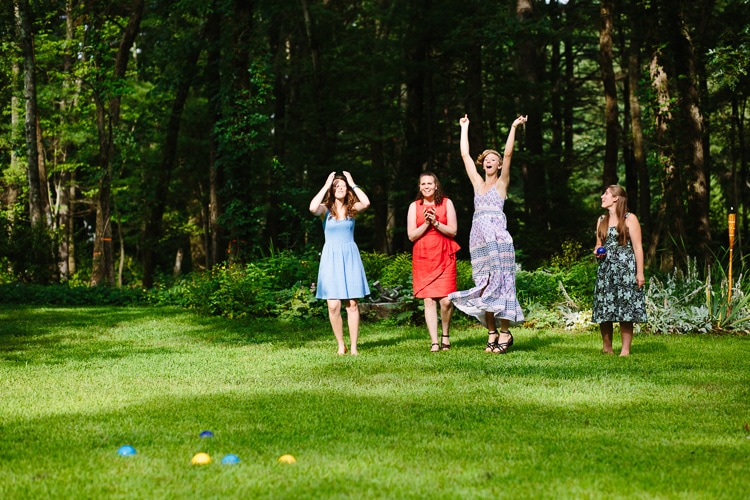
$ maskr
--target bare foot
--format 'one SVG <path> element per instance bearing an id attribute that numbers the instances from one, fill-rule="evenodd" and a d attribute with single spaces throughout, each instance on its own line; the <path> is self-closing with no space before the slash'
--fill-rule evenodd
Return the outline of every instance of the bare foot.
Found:
<path id="1" fill-rule="evenodd" d="M 340 347 L 342 346 L 340 346 L 337 352 L 337 355 L 344 355 L 347 353 L 347 349 L 346 346 Z"/>
<path id="2" fill-rule="evenodd" d="M 351 352 L 351 355 L 354 356 L 359 356 L 359 354 L 357 350 L 353 349 Z"/>
<path id="3" fill-rule="evenodd" d="M 630 355 L 630 354 L 629 350 L 628 352 L 624 351 L 621 351 L 620 355 L 621 357 L 625 357 Z"/>
<path id="4" fill-rule="evenodd" d="M 609 355 L 613 355 L 614 353 L 612 349 L 611 348 L 609 349 L 602 349 L 601 353 L 604 354 Z"/>

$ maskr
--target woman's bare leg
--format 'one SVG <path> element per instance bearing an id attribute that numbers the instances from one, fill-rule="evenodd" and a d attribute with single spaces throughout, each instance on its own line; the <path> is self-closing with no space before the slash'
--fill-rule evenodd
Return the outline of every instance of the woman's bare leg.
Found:
<path id="1" fill-rule="evenodd" d="M 439 350 L 438 333 L 438 325 L 437 302 L 432 298 L 424 298 L 424 312 L 425 320 L 431 340 L 432 345 L 430 350 L 433 352 Z"/>
<path id="2" fill-rule="evenodd" d="M 450 342 L 449 338 L 450 334 L 450 324 L 454 308 L 453 303 L 446 297 L 444 297 L 439 300 L 440 307 L 441 323 L 442 329 L 441 346 L 450 346 Z"/>
<path id="3" fill-rule="evenodd" d="M 338 349 L 337 354 L 342 355 L 346 353 L 346 346 L 344 342 L 343 329 L 343 321 L 341 315 L 341 301 L 337 299 L 327 299 L 329 318 L 333 331 L 335 337 L 338 344 Z"/>
<path id="4" fill-rule="evenodd" d="M 498 352 L 497 348 L 498 334 L 495 321 L 495 317 L 493 313 L 489 312 L 485 312 L 485 320 L 488 330 L 488 344 L 486 348 L 485 347 L 485 352 Z M 490 346 L 494 343 L 494 347 Z"/>
<path id="5" fill-rule="evenodd" d="M 621 351 L 620 356 L 629 356 L 632 342 L 633 334 L 633 322 L 621 322 L 619 323 L 622 340 L 622 347 Z"/>
<path id="6" fill-rule="evenodd" d="M 359 332 L 360 316 L 357 299 L 348 299 L 346 308 L 349 331 L 351 350 L 351 355 L 358 355 L 358 347 L 357 347 Z"/>
<path id="7" fill-rule="evenodd" d="M 613 349 L 612 345 L 613 341 L 613 322 L 601 322 L 600 325 L 600 330 L 602 338 L 603 347 L 602 348 L 602 353 L 607 354 L 613 354 Z"/>

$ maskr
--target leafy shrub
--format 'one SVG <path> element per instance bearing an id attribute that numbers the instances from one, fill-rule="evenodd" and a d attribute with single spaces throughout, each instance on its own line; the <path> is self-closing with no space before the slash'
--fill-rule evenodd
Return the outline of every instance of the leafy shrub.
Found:
<path id="1" fill-rule="evenodd" d="M 655 333 L 703 333 L 711 331 L 724 332 L 747 332 L 750 328 L 750 296 L 743 289 L 744 284 L 741 273 L 733 285 L 731 302 L 727 301 L 729 284 L 720 267 L 714 266 L 714 272 L 709 272 L 705 280 L 699 276 L 695 259 L 689 259 L 685 270 L 675 269 L 666 275 L 658 277 L 651 277 L 646 294 L 646 308 L 648 316 L 648 328 Z M 714 276 L 719 276 L 718 280 L 714 281 Z"/>
<path id="2" fill-rule="evenodd" d="M 372 282 L 380 280 L 384 269 L 388 266 L 392 259 L 392 257 L 380 253 L 372 252 L 361 252 L 361 256 L 363 263 L 366 275 L 369 281 Z"/>
<path id="3" fill-rule="evenodd" d="M 410 254 L 402 253 L 389 258 L 388 264 L 382 269 L 378 279 L 384 286 L 394 288 L 392 287 L 401 286 L 403 290 L 411 293 L 413 289 L 412 280 L 412 258 Z"/>
<path id="4" fill-rule="evenodd" d="M 282 314 L 286 317 L 307 317 L 315 313 L 311 304 L 308 312 L 303 305 L 314 299 L 311 289 L 317 278 L 319 259 L 313 250 L 300 255 L 288 251 L 280 252 L 271 251 L 268 255 L 246 264 L 222 265 L 216 266 L 209 271 L 189 274 L 179 279 L 169 288 L 158 287 L 150 292 L 152 303 L 174 305 L 197 310 L 206 314 L 235 318 L 250 316 L 274 316 Z"/>
<path id="5" fill-rule="evenodd" d="M 298 284 L 293 287 L 276 293 L 276 306 L 274 310 L 274 315 L 284 320 L 306 320 L 315 317 L 325 317 L 327 310 L 327 305 L 325 301 L 316 299 L 312 287 L 308 287 L 301 284 Z"/>
<path id="6" fill-rule="evenodd" d="M 467 290 L 475 286 L 472 275 L 472 269 L 471 262 L 466 260 L 457 260 L 457 286 L 458 290 Z"/>
<path id="7" fill-rule="evenodd" d="M 516 288 L 518 300 L 523 304 L 529 304 L 533 303 L 550 307 L 560 302 L 563 298 L 559 292 L 558 283 L 560 277 L 558 273 L 541 269 L 534 271 L 520 271 L 516 273 Z"/>
<path id="8" fill-rule="evenodd" d="M 646 310 L 648 318 L 648 328 L 655 333 L 680 333 L 699 332 L 704 333 L 711 330 L 711 326 L 707 308 L 705 304 L 705 285 L 697 276 L 694 265 L 688 266 L 687 274 L 676 269 L 662 278 L 651 276 L 645 295 Z"/>

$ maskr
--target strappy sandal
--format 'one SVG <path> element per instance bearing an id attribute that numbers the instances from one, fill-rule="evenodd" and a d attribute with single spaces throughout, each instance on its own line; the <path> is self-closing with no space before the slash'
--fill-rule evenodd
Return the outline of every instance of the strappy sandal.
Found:
<path id="1" fill-rule="evenodd" d="M 431 346 L 430 352 L 439 352 L 440 348 L 440 344 L 438 343 L 432 343 Z"/>
<path id="2" fill-rule="evenodd" d="M 496 345 L 497 351 L 492 351 L 500 354 L 505 354 L 513 344 L 514 340 L 510 331 L 500 331 L 499 333 L 510 335 L 510 339 L 505 342 L 497 342 Z M 499 334 L 498 339 L 499 341 Z"/>
<path id="3" fill-rule="evenodd" d="M 446 351 L 450 349 L 452 344 L 448 343 L 447 344 L 442 342 L 442 339 L 446 338 L 448 339 L 450 338 L 449 335 L 441 335 L 441 341 L 440 348 L 442 351 Z"/>
<path id="4" fill-rule="evenodd" d="M 498 347 L 498 341 L 499 335 L 497 331 L 491 331 L 489 332 L 488 333 L 488 341 L 486 345 L 485 352 L 489 353 L 493 353 Z M 494 339 L 496 340 L 492 341 L 490 339 L 493 335 L 497 337 Z"/>

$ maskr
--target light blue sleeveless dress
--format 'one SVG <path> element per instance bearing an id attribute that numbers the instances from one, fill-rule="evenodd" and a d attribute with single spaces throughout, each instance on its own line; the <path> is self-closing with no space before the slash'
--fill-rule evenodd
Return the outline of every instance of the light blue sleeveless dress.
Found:
<path id="1" fill-rule="evenodd" d="M 337 220 L 326 213 L 323 221 L 325 240 L 321 255 L 318 276 L 316 298 L 321 299 L 358 299 L 370 294 L 370 291 L 359 251 L 354 239 L 354 232 L 355 222 L 353 218 Z"/>

